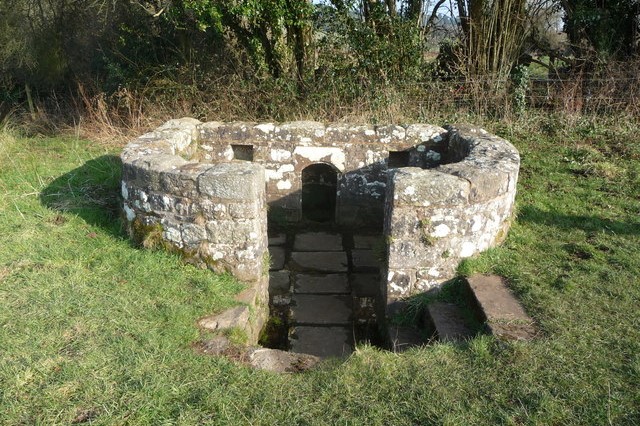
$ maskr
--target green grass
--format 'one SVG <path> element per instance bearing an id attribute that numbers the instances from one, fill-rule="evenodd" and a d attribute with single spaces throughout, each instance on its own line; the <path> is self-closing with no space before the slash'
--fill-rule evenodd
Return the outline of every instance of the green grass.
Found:
<path id="1" fill-rule="evenodd" d="M 621 137 L 612 128 L 580 126 L 531 131 L 496 125 L 494 130 L 512 141 L 522 152 L 517 219 L 504 245 L 460 265 L 461 272 L 495 272 L 505 275 L 544 333 L 542 338 L 532 343 L 503 343 L 481 335 L 462 347 L 444 343 L 398 355 L 363 346 L 344 363 L 330 362 L 316 370 L 300 375 L 281 375 L 251 370 L 226 359 L 199 355 L 191 346 L 202 337 L 194 324 L 200 316 L 231 306 L 241 286 L 232 280 L 182 264 L 178 258 L 164 253 L 133 248 L 121 227 L 118 208 L 119 166 L 116 150 L 94 146 L 90 142 L 66 138 L 14 138 L 4 133 L 0 137 L 0 424 L 68 424 L 74 420 L 100 424 L 514 424 L 639 424 L 640 418 L 640 138 L 636 129 L 625 129 Z"/>

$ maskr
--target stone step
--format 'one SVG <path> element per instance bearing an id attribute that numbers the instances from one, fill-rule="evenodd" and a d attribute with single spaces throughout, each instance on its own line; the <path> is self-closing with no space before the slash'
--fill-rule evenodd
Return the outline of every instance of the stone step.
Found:
<path id="1" fill-rule="evenodd" d="M 343 251 L 342 235 L 338 234 L 333 234 L 322 232 L 309 232 L 295 235 L 293 250 L 301 252 L 309 251 L 313 252 L 324 251 Z"/>
<path id="2" fill-rule="evenodd" d="M 375 252 L 372 250 L 367 250 L 355 249 L 351 251 L 353 267 L 354 271 L 359 272 L 375 272 L 379 270 L 382 262 L 377 258 Z"/>
<path id="3" fill-rule="evenodd" d="M 293 252 L 291 255 L 292 266 L 298 269 L 310 271 L 330 273 L 338 273 L 342 272 L 346 273 L 348 269 L 348 262 L 346 253 L 334 251 L 335 252 Z"/>
<path id="4" fill-rule="evenodd" d="M 286 252 L 284 247 L 273 246 L 268 248 L 270 259 L 270 271 L 274 271 L 283 269 L 284 267 L 286 256 Z"/>
<path id="5" fill-rule="evenodd" d="M 298 326 L 293 329 L 292 337 L 290 340 L 290 351 L 295 352 L 313 355 L 320 358 L 339 357 L 343 357 L 347 356 L 353 352 L 352 333 L 351 327 L 326 327 Z"/>
<path id="6" fill-rule="evenodd" d="M 366 249 L 370 250 L 374 248 L 381 243 L 383 237 L 380 235 L 353 235 L 354 244 L 353 249 Z"/>
<path id="7" fill-rule="evenodd" d="M 281 233 L 278 233 L 274 234 L 269 234 L 268 237 L 268 245 L 271 246 L 281 246 L 285 245 L 286 241 L 286 234 Z"/>
<path id="8" fill-rule="evenodd" d="M 295 294 L 292 298 L 293 306 L 291 307 L 292 319 L 292 323 L 300 325 L 350 325 L 352 313 L 352 301 L 351 297 L 343 295 L 323 295 L 301 294 Z"/>
<path id="9" fill-rule="evenodd" d="M 495 275 L 477 274 L 466 278 L 472 301 L 477 307 L 479 320 L 485 323 L 489 332 L 499 338 L 510 340 L 531 340 L 536 336 L 537 332 L 533 321 L 527 314 L 521 305 L 508 288 L 503 278 Z"/>
<path id="10" fill-rule="evenodd" d="M 289 271 L 283 270 L 278 271 L 273 271 L 269 273 L 269 294 L 273 296 L 274 295 L 281 295 L 286 293 L 290 291 L 290 277 Z"/>
<path id="11" fill-rule="evenodd" d="M 326 293 L 337 294 L 350 294 L 350 288 L 347 274 L 332 274 L 314 275 L 304 274 L 296 274 L 294 280 L 294 292 L 300 294 L 322 294 Z"/>
<path id="12" fill-rule="evenodd" d="M 435 332 L 439 340 L 445 342 L 458 342 L 470 339 L 474 334 L 472 330 L 468 325 L 461 308 L 454 303 L 435 302 L 427 306 L 425 322 L 432 325 Z"/>
<path id="13" fill-rule="evenodd" d="M 374 298 L 379 296 L 380 292 L 380 278 L 379 274 L 375 273 L 374 274 L 368 273 L 358 273 L 352 275 L 352 281 L 351 286 L 355 297 L 363 297 Z"/>

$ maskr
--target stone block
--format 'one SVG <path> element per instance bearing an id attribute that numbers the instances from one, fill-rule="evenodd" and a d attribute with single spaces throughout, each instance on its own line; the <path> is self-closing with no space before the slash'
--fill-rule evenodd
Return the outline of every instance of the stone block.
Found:
<path id="1" fill-rule="evenodd" d="M 509 340 L 531 340 L 536 336 L 537 332 L 533 321 L 527 314 L 519 302 L 513 295 L 506 285 L 505 281 L 501 277 L 493 275 L 476 274 L 465 279 L 476 303 L 480 310 L 480 318 L 485 321 L 489 331 L 497 337 Z"/>
<path id="2" fill-rule="evenodd" d="M 200 175 L 198 179 L 198 188 L 201 194 L 218 199 L 233 200 L 238 200 L 250 202 L 260 198 L 264 196 L 264 170 L 260 165 L 244 162 L 236 163 L 220 163 L 213 166 Z"/>
<path id="3" fill-rule="evenodd" d="M 342 252 L 293 252 L 291 256 L 291 260 L 293 264 L 297 269 L 311 271 L 330 273 L 347 272 L 348 264 L 346 253 Z"/>
<path id="4" fill-rule="evenodd" d="M 343 251 L 342 239 L 342 235 L 338 234 L 333 234 L 322 232 L 309 232 L 307 233 L 300 233 L 295 235 L 293 250 L 296 251 L 312 251 L 316 252 L 321 251 Z"/>
<path id="5" fill-rule="evenodd" d="M 378 271 L 382 262 L 381 260 L 377 258 L 377 254 L 372 250 L 355 250 L 355 249 L 351 251 L 352 257 L 352 262 L 354 271 L 359 272 Z"/>
<path id="6" fill-rule="evenodd" d="M 274 138 L 278 140 L 289 142 L 296 142 L 304 144 L 319 143 L 323 142 L 325 134 L 325 126 L 323 123 L 312 121 L 295 121 L 293 122 L 283 123 L 274 130 Z"/>
<path id="7" fill-rule="evenodd" d="M 278 234 L 269 235 L 268 238 L 268 242 L 269 246 L 281 246 L 285 245 L 286 241 L 286 234 L 282 233 L 278 233 Z"/>
<path id="8" fill-rule="evenodd" d="M 419 207 L 440 206 L 460 206 L 468 203 L 470 190 L 470 184 L 467 180 L 433 169 L 424 170 L 417 168 L 401 168 L 395 170 L 392 175 L 393 183 L 392 197 L 396 206 L 406 205 Z"/>
<path id="9" fill-rule="evenodd" d="M 347 274 L 330 274 L 314 275 L 298 273 L 299 274 L 295 274 L 295 292 L 299 294 L 350 294 L 350 289 Z"/>
<path id="10" fill-rule="evenodd" d="M 269 273 L 269 294 L 272 295 L 280 294 L 284 294 L 290 291 L 290 275 L 289 271 L 273 271 Z"/>
<path id="11" fill-rule="evenodd" d="M 380 235 L 354 235 L 353 240 L 354 238 L 354 249 L 368 249 L 370 250 L 382 245 L 383 241 L 383 237 Z"/>
<path id="12" fill-rule="evenodd" d="M 282 247 L 269 247 L 269 253 L 271 262 L 270 265 L 270 271 L 274 271 L 283 269 L 285 264 L 286 258 L 286 250 Z"/>
<path id="13" fill-rule="evenodd" d="M 379 274 L 364 273 L 366 274 L 353 274 L 352 279 L 351 285 L 353 293 L 356 297 L 372 297 L 374 298 L 379 296 L 380 278 Z"/>
<path id="14" fill-rule="evenodd" d="M 315 366 L 321 360 L 316 356 L 305 353 L 296 353 L 273 349 L 263 348 L 253 348 L 248 351 L 247 356 L 249 360 L 249 364 L 256 369 L 280 373 L 293 373 L 305 371 Z"/>
<path id="15" fill-rule="evenodd" d="M 493 164 L 482 164 L 478 165 L 465 162 L 441 166 L 439 170 L 467 180 L 471 184 L 469 196 L 469 201 L 473 203 L 488 201 L 507 192 L 509 185 L 509 174 L 496 169 Z"/>
<path id="16" fill-rule="evenodd" d="M 352 303 L 351 297 L 343 295 L 322 295 L 300 294 L 294 294 L 292 300 L 294 305 L 291 309 L 293 323 L 300 325 L 346 325 L 351 323 Z"/>
<path id="17" fill-rule="evenodd" d="M 453 303 L 435 302 L 427 306 L 426 316 L 425 320 L 433 326 L 439 340 L 445 342 L 457 342 L 470 339 L 473 335 L 471 328 L 467 325 L 467 321 L 460 307 Z"/>
<path id="18" fill-rule="evenodd" d="M 249 320 L 249 310 L 248 306 L 236 306 L 221 313 L 203 318 L 198 321 L 198 325 L 203 328 L 210 331 L 218 331 L 236 327 L 245 328 Z"/>
<path id="19" fill-rule="evenodd" d="M 182 225 L 182 239 L 185 246 L 192 248 L 199 246 L 203 241 L 206 241 L 207 237 L 207 233 L 203 225 L 192 224 L 186 223 Z"/>
<path id="20" fill-rule="evenodd" d="M 309 327 L 299 326 L 294 328 L 293 335 L 291 342 L 291 351 L 308 354 L 321 358 L 344 357 L 350 355 L 353 351 L 352 332 L 350 327 Z"/>

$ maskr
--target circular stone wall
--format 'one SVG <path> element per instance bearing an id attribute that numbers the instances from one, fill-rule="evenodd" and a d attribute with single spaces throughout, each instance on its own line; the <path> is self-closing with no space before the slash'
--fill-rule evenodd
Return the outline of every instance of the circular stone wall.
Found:
<path id="1" fill-rule="evenodd" d="M 190 261 L 204 265 L 218 272 L 228 272 L 253 286 L 254 296 L 249 303 L 266 306 L 267 234 L 267 211 L 289 221 L 301 220 L 302 170 L 313 164 L 328 164 L 337 172 L 336 222 L 345 227 L 363 226 L 384 228 L 387 258 L 381 283 L 382 297 L 390 304 L 401 298 L 434 288 L 454 276 L 458 261 L 497 244 L 505 237 L 513 207 L 519 167 L 518 151 L 505 140 L 473 127 L 451 127 L 447 129 L 424 124 L 404 126 L 359 126 L 313 122 L 271 123 L 202 123 L 194 119 L 185 118 L 171 121 L 129 143 L 121 155 L 123 166 L 122 194 L 124 211 L 131 236 L 145 246 L 159 245 L 182 254 Z"/>

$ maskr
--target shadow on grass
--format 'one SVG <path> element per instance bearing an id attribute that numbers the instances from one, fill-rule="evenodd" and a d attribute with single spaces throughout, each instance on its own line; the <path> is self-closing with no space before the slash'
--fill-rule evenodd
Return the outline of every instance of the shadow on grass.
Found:
<path id="1" fill-rule="evenodd" d="M 630 223 L 601 218 L 596 216 L 578 215 L 570 215 L 558 213 L 553 211 L 549 212 L 530 206 L 525 206 L 519 210 L 518 217 L 518 222 L 524 222 L 535 223 L 555 227 L 563 230 L 580 229 L 586 232 L 592 232 L 607 231 L 614 234 L 631 235 L 640 235 L 640 222 L 636 223 Z"/>
<path id="2" fill-rule="evenodd" d="M 118 238 L 126 238 L 120 217 L 120 184 L 122 165 L 119 157 L 111 155 L 105 155 L 85 162 L 82 166 L 62 175 L 49 184 L 40 194 L 40 202 L 47 207 L 60 212 L 76 214 L 89 224 L 104 229 L 111 235 Z"/>

